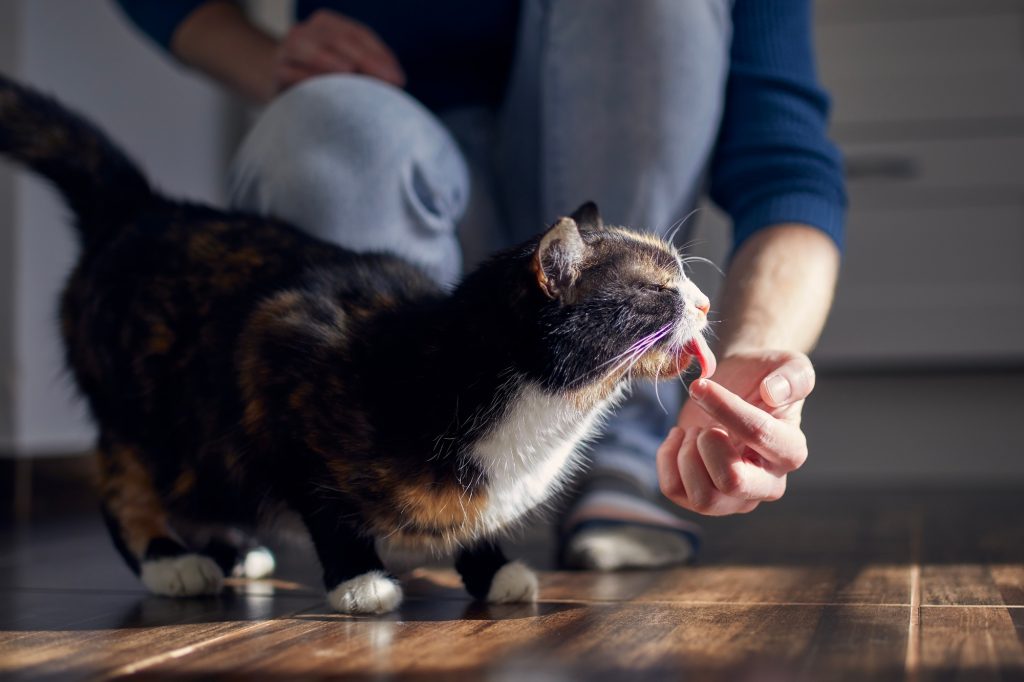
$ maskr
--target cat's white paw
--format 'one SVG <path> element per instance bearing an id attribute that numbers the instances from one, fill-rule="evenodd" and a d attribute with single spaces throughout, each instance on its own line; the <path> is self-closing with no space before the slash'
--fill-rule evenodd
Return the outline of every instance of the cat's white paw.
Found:
<path id="1" fill-rule="evenodd" d="M 177 556 L 142 561 L 139 579 L 152 594 L 175 597 L 185 597 L 218 594 L 223 586 L 223 572 L 211 558 L 196 554 L 185 554 Z"/>
<path id="2" fill-rule="evenodd" d="M 349 614 L 380 614 L 395 610 L 402 603 L 403 591 L 397 581 L 389 577 L 382 571 L 371 571 L 341 583 L 328 593 L 328 603 L 338 612 Z"/>
<path id="3" fill-rule="evenodd" d="M 234 574 L 240 577 L 251 579 L 261 579 L 270 577 L 274 573 L 276 566 L 276 562 L 273 553 L 268 549 L 264 547 L 257 547 L 247 552 L 242 560 L 235 568 Z"/>
<path id="4" fill-rule="evenodd" d="M 609 571 L 631 568 L 658 568 L 684 563 L 693 556 L 694 546 L 687 536 L 673 529 L 661 529 L 644 526 L 618 525 L 592 528 L 577 532 L 569 542 L 566 552 L 566 560 L 572 567 L 592 570 Z"/>
<path id="5" fill-rule="evenodd" d="M 539 587 L 537 577 L 534 571 L 518 560 L 505 564 L 494 576 L 487 597 L 487 601 L 494 604 L 515 603 L 531 603 L 537 600 Z"/>

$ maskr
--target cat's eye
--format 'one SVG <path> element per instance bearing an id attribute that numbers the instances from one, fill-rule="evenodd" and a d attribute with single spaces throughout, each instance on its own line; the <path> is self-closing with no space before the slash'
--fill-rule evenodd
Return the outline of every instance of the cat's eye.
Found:
<path id="1" fill-rule="evenodd" d="M 649 282 L 640 282 L 639 286 L 642 290 L 654 292 L 659 293 L 666 291 L 667 287 L 663 285 L 655 283 Z"/>

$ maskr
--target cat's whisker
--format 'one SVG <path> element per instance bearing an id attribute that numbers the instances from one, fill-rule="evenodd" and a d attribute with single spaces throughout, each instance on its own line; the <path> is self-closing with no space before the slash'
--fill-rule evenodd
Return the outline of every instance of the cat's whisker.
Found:
<path id="1" fill-rule="evenodd" d="M 654 389 L 657 403 L 665 414 L 669 414 L 663 403 L 660 397 L 659 387 L 660 381 L 661 371 L 664 366 L 663 362 L 659 367 L 655 374 L 654 383 Z"/>
<path id="2" fill-rule="evenodd" d="M 666 236 L 669 232 L 679 228 L 685 220 L 685 218 L 681 218 L 669 224 L 664 230 L 660 230 L 656 232 L 657 235 L 667 242 L 671 244 L 671 240 L 667 239 Z"/>
<path id="3" fill-rule="evenodd" d="M 691 217 L 702 210 L 700 207 L 695 208 L 682 219 L 672 232 L 672 233 L 664 240 L 670 244 L 673 242 L 677 233 L 686 223 Z"/>
<path id="4" fill-rule="evenodd" d="M 628 369 L 626 373 L 629 379 L 631 379 L 632 368 L 639 360 L 661 337 L 659 336 L 658 338 L 648 341 L 647 344 L 639 348 L 631 355 L 609 372 L 609 374 L 615 374 L 624 366 L 628 365 Z"/>
<path id="5" fill-rule="evenodd" d="M 710 265 L 719 275 L 724 277 L 725 275 L 724 271 L 715 263 L 706 257 L 698 256 L 688 256 L 684 257 L 681 257 L 680 262 L 685 266 L 691 262 L 701 262 Z"/>
<path id="6" fill-rule="evenodd" d="M 627 350 L 602 364 L 597 367 L 598 370 L 630 354 L 631 358 L 638 353 L 641 355 L 670 331 L 675 323 L 670 323 L 650 334 L 633 343 Z M 622 366 L 620 365 L 612 369 L 610 373 L 614 373 Z"/>

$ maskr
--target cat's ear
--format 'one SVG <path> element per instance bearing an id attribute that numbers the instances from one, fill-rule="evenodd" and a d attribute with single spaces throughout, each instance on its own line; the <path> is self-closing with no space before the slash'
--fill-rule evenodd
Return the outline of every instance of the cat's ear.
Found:
<path id="1" fill-rule="evenodd" d="M 604 229 L 604 224 L 599 212 L 597 205 L 592 201 L 588 201 L 578 207 L 571 217 L 580 229 L 589 230 L 600 230 Z"/>
<path id="2" fill-rule="evenodd" d="M 551 299 L 564 298 L 579 274 L 586 249 L 586 245 L 583 240 L 576 222 L 571 218 L 562 218 L 542 236 L 535 253 L 533 263 L 533 269 L 541 290 Z"/>

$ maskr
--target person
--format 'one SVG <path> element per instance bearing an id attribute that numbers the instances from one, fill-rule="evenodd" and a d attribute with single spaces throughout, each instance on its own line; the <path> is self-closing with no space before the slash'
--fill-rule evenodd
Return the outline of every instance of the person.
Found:
<path id="1" fill-rule="evenodd" d="M 587 199 L 597 200 L 608 222 L 664 232 L 678 225 L 705 192 L 733 218 L 733 246 L 719 306 L 718 372 L 689 386 L 689 401 L 661 389 L 668 417 L 650 387 L 639 387 L 611 421 L 591 454 L 593 466 L 563 524 L 563 558 L 567 565 L 603 569 L 666 565 L 688 560 L 696 547 L 698 527 L 657 503 L 665 498 L 682 508 L 706 515 L 745 513 L 784 494 L 788 474 L 802 465 L 808 453 L 799 418 L 816 379 L 808 356 L 830 309 L 840 258 L 846 200 L 839 153 L 825 136 L 829 103 L 816 78 L 812 48 L 810 0 L 518 0 L 406 2 L 399 0 L 296 0 L 294 27 L 280 40 L 258 29 L 234 4 L 218 0 L 119 0 L 126 16 L 175 58 L 265 107 L 232 165 L 231 200 L 237 206 L 282 217 L 309 231 L 355 250 L 388 249 L 413 260 L 446 286 L 454 282 L 467 262 L 498 246 L 526 238 Z"/>

